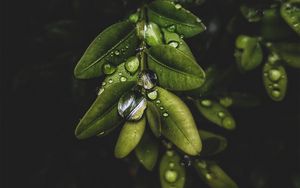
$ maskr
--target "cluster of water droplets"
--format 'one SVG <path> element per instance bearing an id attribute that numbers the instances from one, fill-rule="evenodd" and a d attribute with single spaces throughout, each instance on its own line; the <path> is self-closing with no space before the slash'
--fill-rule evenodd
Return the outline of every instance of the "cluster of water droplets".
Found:
<path id="1" fill-rule="evenodd" d="M 176 165 L 175 163 L 171 161 L 168 165 L 168 169 L 164 172 L 164 177 L 166 181 L 170 183 L 174 183 L 178 180 L 179 176 L 179 174 L 175 169 L 175 165 Z M 171 158 L 172 157 L 174 156 L 174 151 L 170 150 L 169 149 L 166 153 L 167 156 Z"/>
<path id="2" fill-rule="evenodd" d="M 218 111 L 216 115 L 217 115 L 217 117 L 221 119 L 221 122 L 224 127 L 229 129 L 233 128 L 234 124 L 235 124 L 233 119 L 230 116 L 226 115 L 226 113 L 222 111 Z M 212 107 L 213 103 L 211 100 L 207 99 L 203 99 L 202 101 L 201 99 L 201 105 L 207 108 L 208 108 Z"/>
<path id="3" fill-rule="evenodd" d="M 282 6 L 285 6 L 283 7 L 287 15 L 289 16 L 291 24 L 292 24 L 292 28 L 293 27 L 298 31 L 300 31 L 300 14 L 299 16 L 300 8 L 300 4 L 296 4 L 297 2 L 293 3 L 286 3 Z"/>
<path id="4" fill-rule="evenodd" d="M 206 180 L 210 181 L 215 178 L 214 174 L 212 173 L 210 169 L 209 164 L 206 163 L 208 162 L 201 160 L 196 160 L 196 164 L 198 168 L 199 168 L 203 175 L 206 179 Z"/>

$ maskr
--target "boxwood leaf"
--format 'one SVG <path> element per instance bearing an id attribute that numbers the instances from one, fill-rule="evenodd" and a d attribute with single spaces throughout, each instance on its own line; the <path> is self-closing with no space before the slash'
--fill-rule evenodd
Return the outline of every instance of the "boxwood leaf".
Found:
<path id="1" fill-rule="evenodd" d="M 174 4 L 173 2 L 165 1 L 153 1 L 148 7 L 148 16 L 149 20 L 158 24 L 159 26 L 168 28 L 171 31 L 184 35 L 184 37 L 191 37 L 199 33 L 204 31 L 206 28 L 199 18 L 197 17 L 189 11 L 183 8 L 178 4 Z"/>
<path id="2" fill-rule="evenodd" d="M 263 58 L 263 54 L 262 49 L 257 38 L 247 36 L 243 35 L 239 35 L 236 40 L 236 46 L 237 48 L 235 52 L 236 61 L 240 70 L 243 71 L 248 71 L 252 70 L 261 64 Z"/>
<path id="3" fill-rule="evenodd" d="M 167 89 L 179 91 L 189 90 L 194 89 L 200 87 L 204 83 L 205 77 L 205 73 L 195 60 L 181 51 L 167 45 L 161 45 L 152 47 L 148 51 L 148 67 L 156 73 L 158 77 L 158 81 L 160 85 Z"/>
<path id="4" fill-rule="evenodd" d="M 158 99 L 155 101 L 156 105 L 160 107 L 160 113 L 162 117 L 162 134 L 173 143 L 180 149 L 186 153 L 190 155 L 197 155 L 201 150 L 202 146 L 200 138 L 195 122 L 191 113 L 189 109 L 181 99 L 172 93 L 162 88 L 157 87 L 158 95 Z"/>
<path id="5" fill-rule="evenodd" d="M 77 126 L 76 131 L 75 129 L 75 134 L 78 139 L 84 139 L 98 134 L 102 135 L 106 134 L 115 128 L 119 125 L 123 123 L 123 119 L 119 115 L 117 109 L 117 104 L 119 99 L 123 93 L 130 89 L 134 86 L 135 82 L 131 81 L 131 82 L 120 83 L 116 83 L 105 89 L 103 91 L 97 98 L 90 108 L 86 113 Z"/>
<path id="6" fill-rule="evenodd" d="M 196 101 L 196 105 L 198 109 L 202 114 L 205 117 L 210 121 L 218 125 L 223 128 L 230 130 L 234 129 L 236 125 L 234 118 L 232 116 L 226 108 L 220 104 L 216 102 L 209 99 L 202 99 Z"/>
<path id="7" fill-rule="evenodd" d="M 85 79 L 92 78 L 103 75 L 103 64 L 108 63 L 115 65 L 115 66 L 119 64 L 127 58 L 135 53 L 135 50 L 138 44 L 138 38 L 136 34 L 135 25 L 129 21 L 124 21 L 115 24 L 109 27 L 99 34 L 89 46 L 79 61 L 75 68 L 74 73 L 76 78 Z"/>
<path id="8" fill-rule="evenodd" d="M 134 150 L 140 141 L 143 135 L 145 129 L 146 121 L 144 116 L 141 120 L 137 121 L 127 121 L 123 126 L 116 144 L 114 153 L 116 158 L 123 158 L 127 156 L 132 150 Z"/>
<path id="9" fill-rule="evenodd" d="M 165 42 L 167 44 L 170 46 L 175 48 L 183 52 L 187 55 L 191 57 L 193 59 L 195 59 L 189 47 L 186 43 L 178 34 L 173 32 L 169 32 L 168 30 L 163 28 L 162 30 Z"/>
<path id="10" fill-rule="evenodd" d="M 204 130 L 199 130 L 199 132 L 203 145 L 202 151 L 201 152 L 201 156 L 209 156 L 217 154 L 221 152 L 226 149 L 227 145 L 227 139 L 224 137 Z"/>
<path id="11" fill-rule="evenodd" d="M 277 55 L 278 54 L 281 59 L 284 60 L 285 63 L 292 67 L 296 68 L 300 68 L 300 43 L 291 43 L 283 42 L 281 43 L 274 43 L 270 45 L 270 49 L 274 51 Z"/>
<path id="12" fill-rule="evenodd" d="M 148 125 L 149 123 L 150 128 L 155 136 L 158 137 L 161 135 L 161 131 L 162 127 L 161 122 L 161 117 L 158 109 L 156 105 L 150 101 L 148 101 L 147 104 L 146 114 Z"/>
<path id="13" fill-rule="evenodd" d="M 140 162 L 147 170 L 151 171 L 154 167 L 157 161 L 158 155 L 158 144 L 157 140 L 152 137 L 147 131 L 145 131 L 142 138 L 140 142 L 135 149 L 135 153 L 137 157 Z"/>
<path id="14" fill-rule="evenodd" d="M 212 188 L 238 188 L 237 184 L 214 162 L 213 161 L 209 161 L 199 160 L 197 158 L 193 164 L 194 167 L 203 181 Z"/>
<path id="15" fill-rule="evenodd" d="M 291 28 L 299 35 L 300 35 L 300 1 L 298 0 L 290 0 L 290 1 L 283 3 L 280 9 L 280 12 L 282 17 Z"/>
<path id="16" fill-rule="evenodd" d="M 175 188 L 173 187 L 179 188 L 183 188 L 185 183 L 186 175 L 185 168 L 180 163 L 180 156 L 176 153 L 174 151 L 168 150 L 163 156 L 160 162 L 160 170 L 159 168 L 161 187 L 164 188 Z"/>
<path id="17" fill-rule="evenodd" d="M 282 66 L 278 56 L 275 54 L 270 54 L 268 60 L 268 62 L 264 65 L 263 70 L 263 80 L 265 88 L 270 98 L 275 101 L 280 101 L 284 99 L 286 93 L 287 85 L 287 80 L 288 80 L 286 72 L 284 67 Z"/>

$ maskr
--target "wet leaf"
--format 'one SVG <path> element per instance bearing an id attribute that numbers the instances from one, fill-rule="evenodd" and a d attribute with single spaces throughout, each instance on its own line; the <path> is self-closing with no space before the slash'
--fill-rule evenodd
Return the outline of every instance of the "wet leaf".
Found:
<path id="1" fill-rule="evenodd" d="M 145 40 L 147 44 L 151 46 L 155 46 L 158 45 L 163 44 L 163 37 L 159 26 L 156 24 L 152 22 L 151 22 L 148 24 L 147 25 L 145 33 Z"/>
<path id="2" fill-rule="evenodd" d="M 210 121 L 218 125 L 223 128 L 230 130 L 234 129 L 236 125 L 235 121 L 231 114 L 230 113 L 225 107 L 218 103 L 214 101 L 207 99 L 202 99 L 195 102 L 198 109 L 202 114 L 205 117 Z"/>
<path id="3" fill-rule="evenodd" d="M 161 119 L 162 123 L 162 134 L 173 143 L 180 149 L 186 153 L 190 155 L 197 155 L 201 150 L 202 146 L 201 142 L 195 122 L 191 113 L 189 109 L 183 101 L 178 97 L 172 93 L 162 88 L 157 87 L 158 93 L 158 99 L 154 102 L 160 109 L 160 113 L 162 117 Z"/>
<path id="4" fill-rule="evenodd" d="M 134 150 L 139 143 L 143 135 L 145 129 L 146 121 L 144 116 L 141 120 L 137 121 L 127 121 L 123 126 L 116 144 L 115 149 L 115 157 L 118 158 L 123 158 L 127 156 L 132 150 Z"/>
<path id="5" fill-rule="evenodd" d="M 158 45 L 160 46 L 151 47 L 148 51 L 148 63 L 149 69 L 154 71 L 157 74 L 158 78 L 159 85 L 167 89 L 179 91 L 189 90 L 194 89 L 200 87 L 204 83 L 205 77 L 205 73 L 195 60 L 190 57 L 184 53 L 170 46 L 166 45 Z"/>
<path id="6" fill-rule="evenodd" d="M 283 3 L 281 7 L 280 12 L 282 17 L 291 28 L 299 35 L 300 35 L 300 1 L 298 0 L 290 0 L 290 1 Z"/>
<path id="7" fill-rule="evenodd" d="M 136 35 L 135 25 L 128 21 L 124 21 L 115 24 L 109 27 L 99 34 L 90 45 L 85 52 L 81 58 L 76 66 L 74 72 L 76 78 L 85 79 L 97 77 L 103 75 L 103 66 L 105 63 L 109 63 L 115 66 L 122 62 L 128 57 L 134 54 L 136 48 L 138 44 L 138 38 Z"/>
<path id="8" fill-rule="evenodd" d="M 287 75 L 284 67 L 282 66 L 278 56 L 275 54 L 270 54 L 267 62 L 264 66 L 263 69 L 263 80 L 265 88 L 270 98 L 275 101 L 280 101 L 284 99 L 286 93 L 287 85 Z"/>
<path id="9" fill-rule="evenodd" d="M 156 137 L 160 137 L 161 133 L 162 126 L 161 125 L 161 119 L 159 110 L 157 106 L 153 103 L 149 101 L 148 102 L 146 111 L 146 115 L 149 126 L 153 133 Z"/>
<path id="10" fill-rule="evenodd" d="M 84 139 L 98 134 L 101 135 L 105 135 L 124 122 L 122 118 L 118 113 L 117 106 L 119 99 L 123 93 L 129 90 L 134 86 L 135 82 L 131 81 L 131 82 L 120 83 L 116 83 L 105 89 L 103 91 L 97 98 L 96 100 L 80 121 L 75 131 L 75 134 L 78 139 Z"/>
<path id="11" fill-rule="evenodd" d="M 163 156 L 160 163 L 160 170 L 159 168 L 160 173 L 160 177 L 161 187 L 164 188 L 175 188 L 173 187 L 179 188 L 183 188 L 185 183 L 186 174 L 185 169 L 180 163 L 180 156 L 176 153 L 174 151 L 168 150 Z"/>
<path id="12" fill-rule="evenodd" d="M 199 33 L 204 31 L 206 28 L 199 18 L 197 17 L 193 14 L 182 7 L 178 3 L 177 5 L 172 2 L 166 1 L 154 1 L 149 5 L 148 10 L 148 16 L 150 21 L 154 22 L 160 26 L 163 27 L 167 28 L 171 31 L 184 35 L 184 37 L 191 37 Z"/>
<path id="13" fill-rule="evenodd" d="M 238 188 L 237 184 L 214 162 L 213 161 L 195 160 L 195 161 L 193 164 L 193 165 L 201 178 L 210 188 Z"/>
<path id="14" fill-rule="evenodd" d="M 280 43 L 275 43 L 271 44 L 270 48 L 277 54 L 278 54 L 281 59 L 284 60 L 285 63 L 292 67 L 296 68 L 300 68 L 300 43 L 291 43 L 284 42 Z"/>
<path id="15" fill-rule="evenodd" d="M 201 152 L 201 156 L 208 156 L 215 155 L 221 152 L 226 149 L 227 145 L 227 139 L 224 137 L 207 131 L 201 130 L 199 130 L 199 132 L 203 145 L 202 151 Z"/>
<path id="16" fill-rule="evenodd" d="M 167 44 L 183 52 L 187 55 L 191 57 L 193 59 L 195 59 L 189 47 L 186 43 L 177 33 L 171 32 L 170 32 L 166 29 L 162 29 L 165 42 Z"/>
<path id="17" fill-rule="evenodd" d="M 235 52 L 236 61 L 240 70 L 244 71 L 248 71 L 252 70 L 261 64 L 263 58 L 263 54 L 262 49 L 257 38 L 247 36 L 243 35 L 239 35 L 236 40 L 236 46 L 237 48 Z"/>
<path id="18" fill-rule="evenodd" d="M 157 161 L 158 155 L 158 143 L 156 139 L 155 139 L 146 131 L 143 135 L 143 136 L 140 142 L 135 149 L 135 153 L 137 157 L 140 162 L 146 169 L 151 171 L 154 168 Z"/>

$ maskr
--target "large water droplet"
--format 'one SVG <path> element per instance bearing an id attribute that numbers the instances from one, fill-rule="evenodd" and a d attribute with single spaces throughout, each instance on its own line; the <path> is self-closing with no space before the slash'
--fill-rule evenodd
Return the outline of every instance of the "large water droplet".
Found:
<path id="1" fill-rule="evenodd" d="M 232 118 L 230 117 L 226 117 L 222 120 L 222 124 L 225 128 L 230 129 L 234 128 L 234 122 Z"/>
<path id="2" fill-rule="evenodd" d="M 274 82 L 278 81 L 281 77 L 281 74 L 279 70 L 275 69 L 271 69 L 270 71 L 269 69 L 269 73 L 268 76 L 269 74 L 269 79 Z"/>
<path id="3" fill-rule="evenodd" d="M 201 105 L 206 107 L 210 107 L 212 104 L 211 100 L 205 99 L 201 101 Z"/>
<path id="4" fill-rule="evenodd" d="M 103 70 L 104 74 L 109 75 L 113 74 L 116 70 L 116 67 L 112 65 L 107 63 L 108 64 L 104 64 L 103 66 Z"/>
<path id="5" fill-rule="evenodd" d="M 147 102 L 146 100 L 139 92 L 135 91 L 131 91 L 127 93 L 126 93 L 119 99 L 118 106 L 118 113 L 124 118 L 128 120 L 131 120 L 136 121 L 142 118 L 145 108 L 146 110 Z"/>
<path id="6" fill-rule="evenodd" d="M 190 157 L 188 155 L 184 155 L 183 159 L 181 161 L 181 165 L 187 167 L 191 166 L 192 163 Z"/>
<path id="7" fill-rule="evenodd" d="M 176 48 L 179 46 L 179 42 L 175 41 L 171 41 L 167 44 L 170 46 Z"/>
<path id="8" fill-rule="evenodd" d="M 139 66 L 140 62 L 139 64 L 139 59 L 136 57 L 132 57 L 128 59 L 125 63 L 125 69 L 132 74 L 133 74 L 138 70 Z"/>
<path id="9" fill-rule="evenodd" d="M 175 25 L 171 25 L 167 27 L 167 30 L 170 32 L 175 32 L 176 28 Z"/>
<path id="10" fill-rule="evenodd" d="M 170 183 L 172 183 L 176 182 L 178 178 L 178 174 L 177 171 L 173 170 L 168 170 L 166 171 L 164 176 L 166 181 Z"/>
<path id="11" fill-rule="evenodd" d="M 150 100 L 155 100 L 157 98 L 158 94 L 156 90 L 149 92 L 147 95 Z"/>
<path id="12" fill-rule="evenodd" d="M 151 89 L 156 86 L 157 82 L 157 76 L 153 71 L 147 70 L 146 71 L 142 71 L 139 75 L 138 77 L 138 81 L 137 84 L 141 86 L 145 89 L 147 90 Z"/>

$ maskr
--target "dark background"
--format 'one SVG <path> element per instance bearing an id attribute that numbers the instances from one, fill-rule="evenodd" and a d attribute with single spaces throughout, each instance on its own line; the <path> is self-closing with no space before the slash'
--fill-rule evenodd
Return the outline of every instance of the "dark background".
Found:
<path id="1" fill-rule="evenodd" d="M 84 81 L 73 79 L 73 68 L 85 49 L 94 37 L 102 30 L 132 13 L 142 3 L 137 0 L 39 0 L 17 1 L 5 1 L 1 9 L 1 17 L 5 19 L 1 25 L 1 47 L 4 43 L 1 53 L 1 155 L 2 187 L 60 188 L 103 187 L 107 188 L 124 187 L 158 187 L 158 169 L 153 173 L 147 172 L 130 160 L 116 160 L 112 154 L 118 131 L 106 137 L 79 141 L 74 137 L 74 129 L 80 118 L 94 99 L 101 79 Z M 285 101 L 278 103 L 272 102 L 266 95 L 262 84 L 260 68 L 250 73 L 240 75 L 235 81 L 228 83 L 230 88 L 255 93 L 262 98 L 262 105 L 248 109 L 231 109 L 239 126 L 234 132 L 213 129 L 229 138 L 229 149 L 214 158 L 242 188 L 299 188 L 300 176 L 300 111 L 299 70 L 287 68 L 289 79 L 288 92 Z M 224 67 L 234 63 L 233 56 L 233 37 L 224 34 L 229 18 L 237 12 L 236 1 L 220 1 L 214 0 L 199 6 L 190 5 L 191 10 L 203 19 L 204 23 L 217 23 L 217 30 L 205 33 L 188 41 L 200 63 L 205 67 L 212 63 L 220 64 Z M 206 187 L 191 168 L 188 172 L 188 186 L 193 187 Z M 198 120 L 204 128 L 209 129 L 213 125 L 205 121 Z M 197 112 L 196 119 L 203 119 Z"/>

